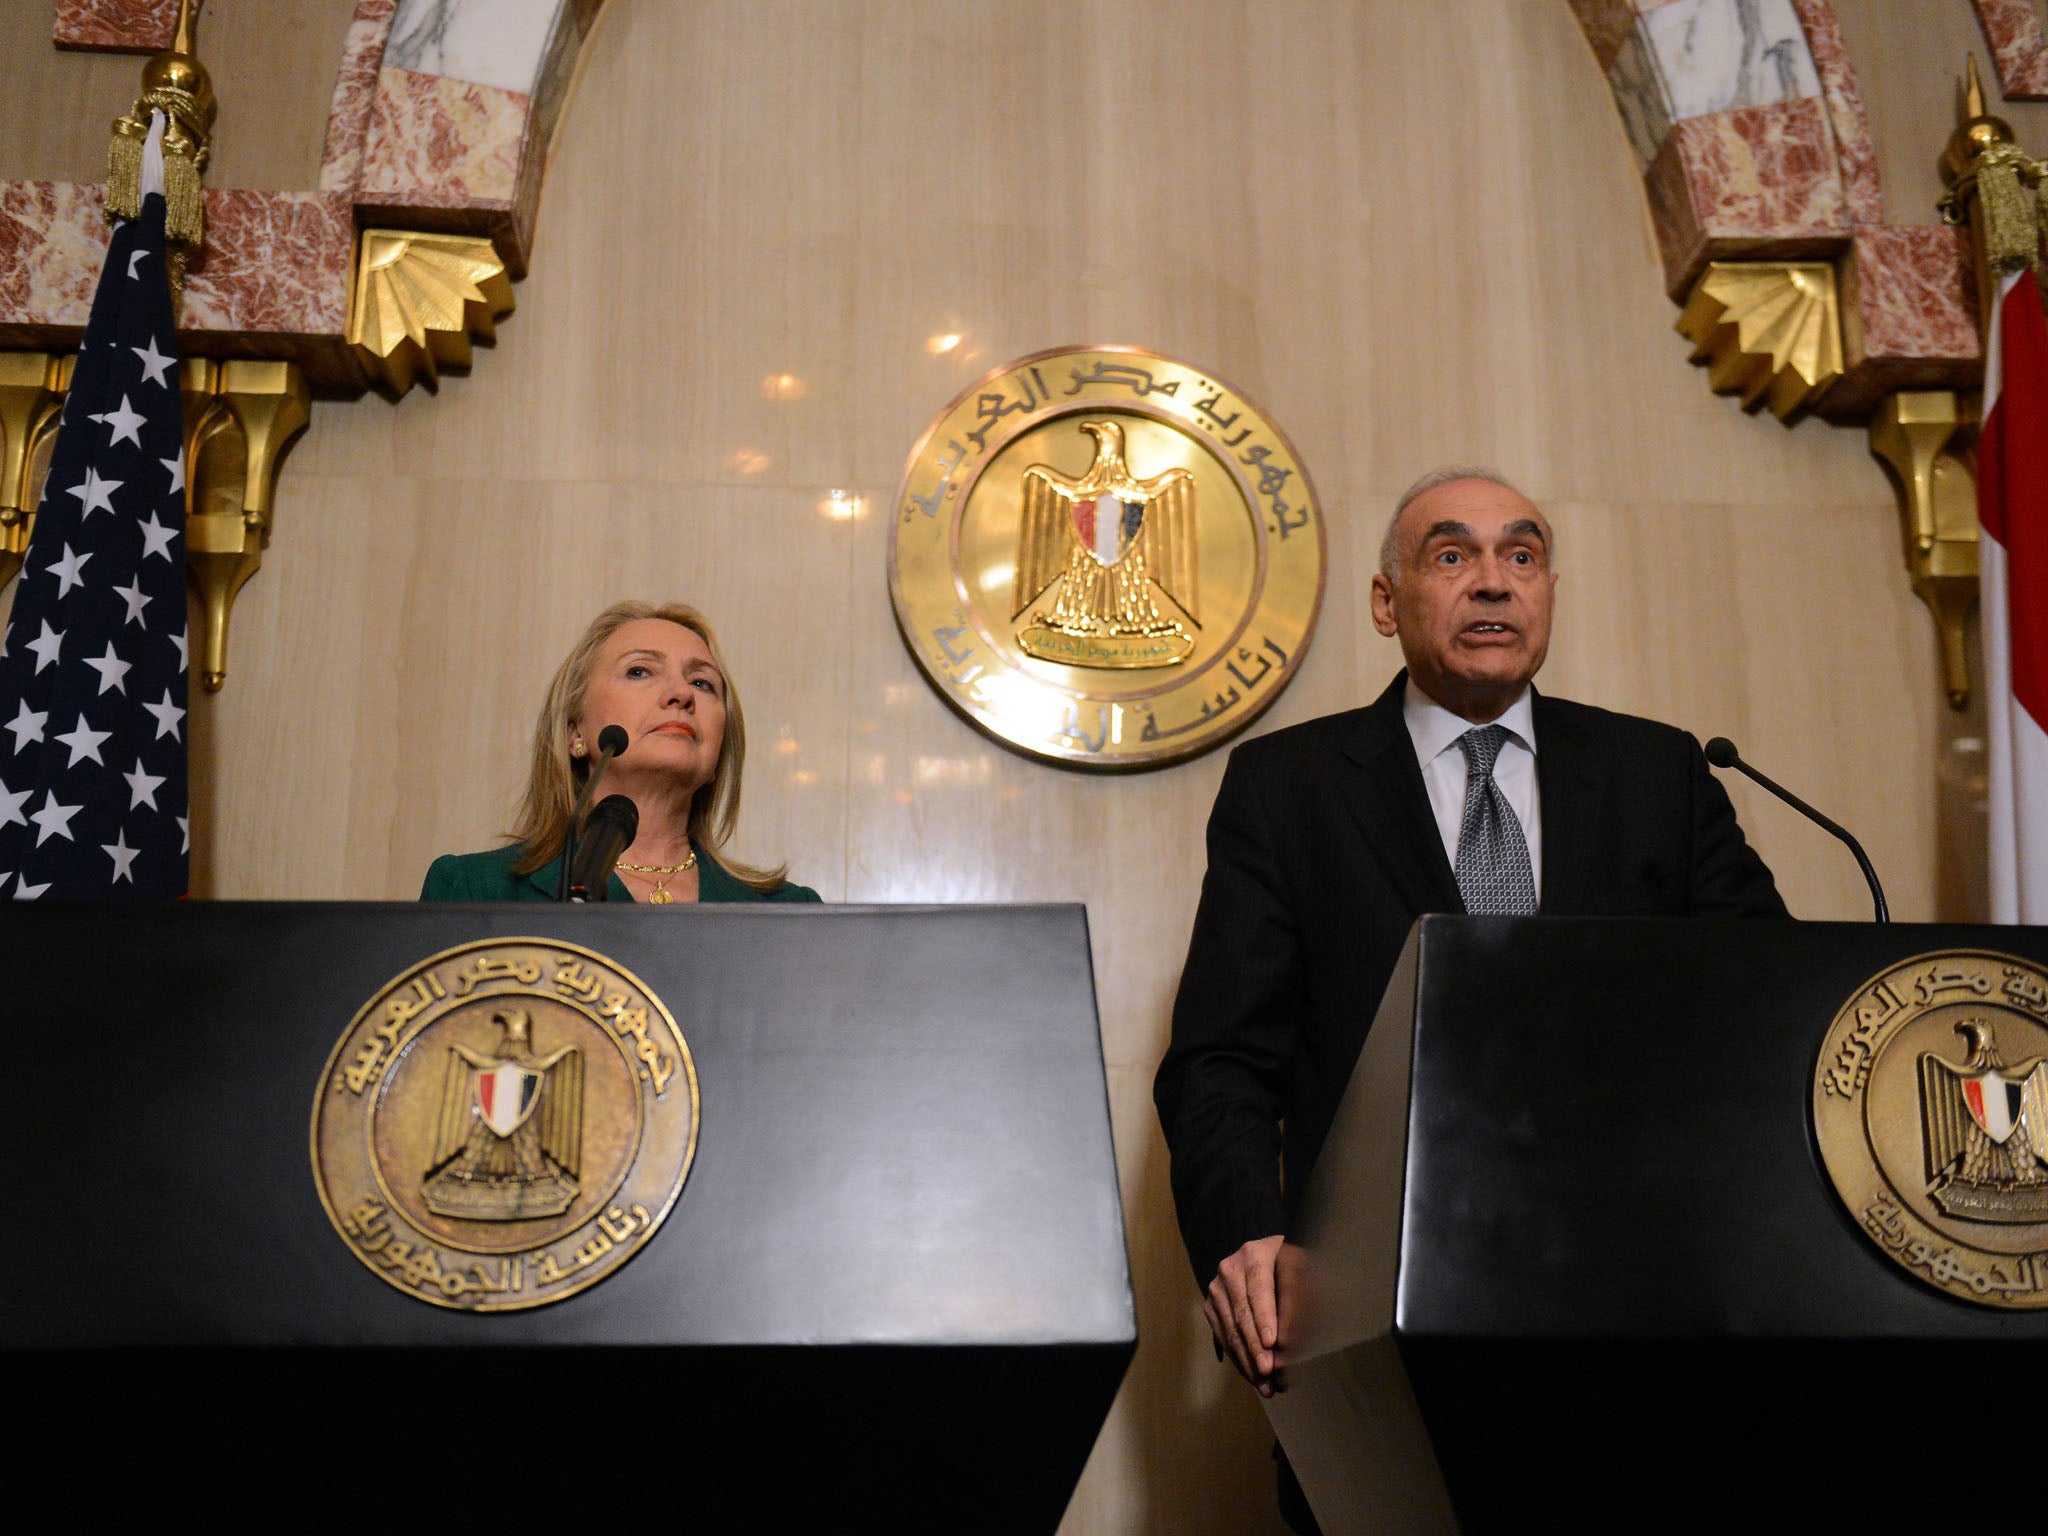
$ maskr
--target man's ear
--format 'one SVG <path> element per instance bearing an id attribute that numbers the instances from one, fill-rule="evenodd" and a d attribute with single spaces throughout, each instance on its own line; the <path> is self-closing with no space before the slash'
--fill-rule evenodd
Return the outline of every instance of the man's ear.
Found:
<path id="1" fill-rule="evenodd" d="M 1393 588 L 1384 573 L 1375 573 L 1371 580 L 1370 602 L 1372 621 L 1377 632 L 1384 637 L 1393 638 L 1398 632 L 1393 612 Z"/>

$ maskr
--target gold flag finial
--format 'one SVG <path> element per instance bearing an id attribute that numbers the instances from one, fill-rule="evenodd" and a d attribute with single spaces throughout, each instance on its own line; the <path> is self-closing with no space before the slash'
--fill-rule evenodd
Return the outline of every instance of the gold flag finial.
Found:
<path id="1" fill-rule="evenodd" d="M 181 0 L 172 49 L 152 56 L 142 71 L 142 92 L 129 112 L 114 121 L 105 202 L 108 218 L 135 218 L 142 209 L 142 162 L 153 113 L 162 113 L 167 121 L 163 141 L 167 236 L 174 282 L 182 273 L 184 260 L 203 243 L 203 173 L 210 157 L 210 136 L 218 108 L 209 74 L 195 54 L 197 17 L 203 0 Z"/>
<path id="2" fill-rule="evenodd" d="M 1973 52 L 1966 55 L 1966 77 L 1963 94 L 1962 115 L 1963 121 L 1982 117 L 1986 115 L 1984 95 Z"/>

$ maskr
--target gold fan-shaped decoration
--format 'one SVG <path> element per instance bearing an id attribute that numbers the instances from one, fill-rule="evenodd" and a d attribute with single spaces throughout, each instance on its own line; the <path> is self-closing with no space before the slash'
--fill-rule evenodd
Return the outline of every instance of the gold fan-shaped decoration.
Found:
<path id="1" fill-rule="evenodd" d="M 515 307 L 509 276 L 491 241 L 487 238 L 372 229 L 362 235 L 349 339 L 371 375 L 403 395 L 422 373 L 435 381 L 442 366 L 466 366 L 471 360 L 471 337 L 493 338 L 495 320 Z"/>
<path id="2" fill-rule="evenodd" d="M 1844 369 L 1835 273 L 1830 263 L 1717 262 L 1708 265 L 1675 327 L 1695 345 L 1691 360 L 1708 366 L 1711 386 L 1718 393 L 1740 395 L 1744 408 L 1753 411 L 1765 404 L 1788 424 L 1814 405 Z"/>

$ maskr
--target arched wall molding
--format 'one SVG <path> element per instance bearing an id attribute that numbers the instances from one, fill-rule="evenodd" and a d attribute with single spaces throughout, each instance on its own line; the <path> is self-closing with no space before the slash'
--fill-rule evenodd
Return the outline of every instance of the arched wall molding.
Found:
<path id="1" fill-rule="evenodd" d="M 207 189 L 205 251 L 189 270 L 181 315 L 180 344 L 189 355 L 256 356 L 297 363 L 316 390 L 347 395 L 394 378 L 350 343 L 351 303 L 359 232 L 382 227 L 487 240 L 509 278 L 524 276 L 531 251 L 548 147 L 580 50 L 605 0 L 492 0 L 486 25 L 480 0 L 358 0 L 339 60 L 317 187 L 290 191 Z M 81 334 L 108 238 L 97 185 L 24 179 L 0 184 L 0 350 L 62 350 Z M 58 45 L 144 53 L 167 47 L 176 0 L 56 0 L 53 39 Z M 457 296 L 454 314 L 476 311 Z"/>
<path id="2" fill-rule="evenodd" d="M 1862 423 L 1896 390 L 1975 388 L 1982 375 L 1971 253 L 1965 232 L 1939 225 L 1887 223 L 1868 112 L 1831 3 L 1813 0 L 1570 0 L 1638 153 L 1670 298 L 1686 303 L 1710 263 L 1730 260 L 1827 261 L 1835 266 L 1841 318 L 1842 374 L 1813 407 L 1828 420 Z"/>

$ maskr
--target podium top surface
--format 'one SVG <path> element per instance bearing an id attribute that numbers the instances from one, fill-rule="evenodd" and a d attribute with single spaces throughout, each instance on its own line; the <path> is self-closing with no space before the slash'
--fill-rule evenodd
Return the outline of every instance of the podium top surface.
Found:
<path id="1" fill-rule="evenodd" d="M 1412 937 L 1414 969 L 1391 989 L 1373 1030 L 1413 1031 L 1395 1327 L 1404 1337 L 1994 1338 L 2048 1338 L 2048 1310 L 1996 1311 L 1942 1295 L 1884 1255 L 1835 1194 L 1811 1128 L 1817 1057 L 1836 1013 L 1891 966 L 1940 951 L 1989 950 L 2048 966 L 2048 929 L 1730 921 L 1426 918 Z"/>
<path id="2" fill-rule="evenodd" d="M 1114 1344 L 1129 1348 L 1135 1332 L 1084 913 L 1079 906 L 915 908 L 734 906 L 687 909 L 308 903 L 193 903 L 162 907 L 16 906 L 9 915 L 8 1071 L 0 1081 L 0 1147 L 12 1172 L 11 1228 L 37 1245 L 0 1283 L 0 1346 L 80 1344 Z M 409 966 L 459 944 L 514 935 L 553 939 L 598 951 L 637 975 L 673 1014 L 694 1059 L 702 1101 L 697 1153 L 679 1201 L 642 1252 L 592 1289 L 540 1309 L 483 1317 L 427 1306 L 373 1276 L 332 1227 L 315 1191 L 307 1128 L 329 1055 L 359 1009 Z"/>

